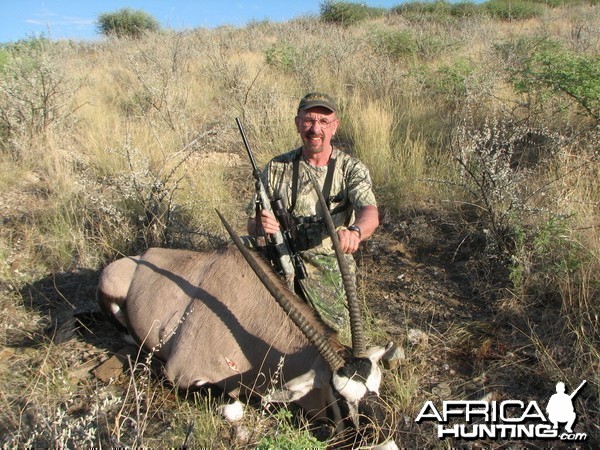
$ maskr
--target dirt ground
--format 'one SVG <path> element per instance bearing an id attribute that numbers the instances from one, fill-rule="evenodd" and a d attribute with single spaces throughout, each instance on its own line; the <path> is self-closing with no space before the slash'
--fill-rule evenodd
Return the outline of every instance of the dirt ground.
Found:
<path id="1" fill-rule="evenodd" d="M 534 344 L 531 334 L 532 328 L 546 337 L 560 331 L 560 320 L 543 307 L 525 314 L 512 298 L 506 265 L 486 255 L 486 233 L 463 221 L 457 214 L 442 210 L 431 204 L 419 209 L 413 208 L 392 219 L 384 220 L 376 235 L 364 245 L 359 260 L 368 305 L 377 323 L 395 341 L 406 349 L 409 367 L 418 367 L 419 385 L 416 404 L 420 406 L 429 399 L 441 407 L 442 400 L 519 400 L 525 403 L 535 400 L 543 411 L 554 388 L 553 374 L 545 371 L 543 356 Z M 588 441 L 582 443 L 536 440 L 477 440 L 437 439 L 433 422 L 414 423 L 419 411 L 408 411 L 399 427 L 400 442 L 408 448 L 547 448 L 594 448 L 597 437 L 588 435 Z M 579 414 L 580 430 L 592 430 L 594 419 Z M 558 355 L 569 350 L 558 346 L 554 349 Z"/>

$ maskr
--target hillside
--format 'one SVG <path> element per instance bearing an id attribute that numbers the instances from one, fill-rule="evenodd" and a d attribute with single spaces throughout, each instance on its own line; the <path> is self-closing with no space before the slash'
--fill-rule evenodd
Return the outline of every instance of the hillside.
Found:
<path id="1" fill-rule="evenodd" d="M 119 256 L 137 253 L 152 245 L 204 250 L 224 244 L 226 234 L 213 210 L 217 206 L 241 233 L 245 226 L 244 208 L 252 192 L 251 170 L 234 119 L 240 117 L 261 166 L 272 156 L 299 144 L 293 120 L 299 97 L 310 91 L 325 91 L 339 99 L 341 127 L 336 144 L 359 157 L 370 168 L 380 206 L 381 227 L 358 253 L 360 291 L 368 318 L 370 342 L 378 345 L 393 339 L 404 351 L 405 359 L 384 373 L 384 393 L 397 416 L 396 441 L 405 448 L 597 447 L 599 443 L 600 306 L 600 152 L 600 8 L 592 2 L 571 2 L 552 7 L 542 5 L 536 15 L 523 18 L 417 10 L 391 11 L 345 24 L 304 17 L 285 23 L 255 22 L 241 28 L 196 29 L 184 32 L 156 31 L 136 39 L 108 38 L 96 43 L 60 42 L 32 38 L 0 49 L 0 314 L 2 326 L 0 349 L 0 442 L 3 447 L 136 447 L 181 446 L 219 448 L 266 446 L 275 435 L 299 449 L 312 440 L 304 427 L 291 424 L 284 411 L 272 415 L 257 407 L 244 425 L 252 432 L 245 443 L 235 442 L 210 396 L 178 394 L 161 379 L 158 364 L 143 355 L 135 360 L 136 371 L 102 381 L 92 370 L 127 345 L 112 326 L 98 317 L 94 295 L 100 269 Z M 544 409 L 559 380 L 572 392 L 584 379 L 588 382 L 575 399 L 576 432 L 588 435 L 585 441 L 438 438 L 433 421 L 414 422 L 426 401 L 458 400 L 535 401 Z"/>

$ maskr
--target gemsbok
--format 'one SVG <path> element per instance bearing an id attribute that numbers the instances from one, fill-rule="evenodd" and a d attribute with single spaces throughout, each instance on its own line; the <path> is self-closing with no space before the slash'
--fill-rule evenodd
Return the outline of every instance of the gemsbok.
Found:
<path id="1" fill-rule="evenodd" d="M 292 402 L 301 407 L 311 419 L 328 419 L 338 433 L 353 428 L 351 447 L 358 443 L 380 449 L 397 449 L 384 404 L 379 395 L 382 372 L 377 364 L 392 344 L 366 349 L 360 308 L 355 286 L 322 198 L 321 206 L 336 252 L 344 281 L 350 316 L 352 339 L 351 355 L 339 342 L 336 333 L 323 322 L 309 305 L 291 291 L 267 261 L 246 248 L 222 215 L 216 211 L 236 245 L 208 252 L 152 248 L 138 256 L 121 258 L 108 265 L 101 273 L 97 292 L 100 306 L 126 328 L 138 344 L 161 360 L 168 380 L 178 387 L 185 390 L 214 385 L 230 397 L 241 412 L 242 398 L 257 397 L 270 403 Z"/>

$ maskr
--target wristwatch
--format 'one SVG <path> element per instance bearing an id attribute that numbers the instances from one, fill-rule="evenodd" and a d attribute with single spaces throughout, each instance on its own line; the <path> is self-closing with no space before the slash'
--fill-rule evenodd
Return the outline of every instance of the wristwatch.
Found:
<path id="1" fill-rule="evenodd" d="M 351 231 L 355 231 L 358 232 L 359 238 L 360 240 L 362 237 L 362 233 L 360 227 L 354 224 L 347 227 L 347 229 Z"/>

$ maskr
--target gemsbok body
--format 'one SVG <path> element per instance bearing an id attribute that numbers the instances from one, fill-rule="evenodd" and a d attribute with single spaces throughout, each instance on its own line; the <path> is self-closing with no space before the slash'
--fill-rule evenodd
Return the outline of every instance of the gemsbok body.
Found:
<path id="1" fill-rule="evenodd" d="M 208 252 L 152 248 L 139 256 L 122 258 L 108 265 L 101 273 L 97 296 L 101 307 L 127 328 L 137 343 L 163 361 L 167 379 L 183 390 L 215 385 L 235 400 L 254 396 L 270 402 L 294 402 L 312 418 L 328 418 L 339 432 L 349 427 L 357 430 L 356 436 L 368 435 L 374 448 L 396 448 L 379 394 L 382 373 L 377 363 L 390 347 L 365 348 L 357 305 L 353 286 L 347 286 L 353 344 L 352 355 L 340 345 L 336 335 L 317 315 L 313 309 L 291 291 L 267 261 L 246 249 L 222 216 L 223 222 L 236 245 Z"/>

